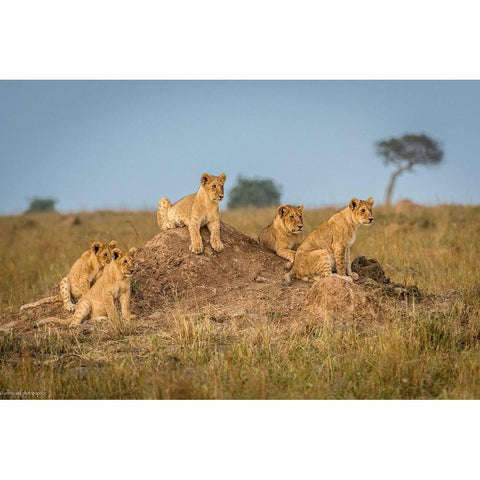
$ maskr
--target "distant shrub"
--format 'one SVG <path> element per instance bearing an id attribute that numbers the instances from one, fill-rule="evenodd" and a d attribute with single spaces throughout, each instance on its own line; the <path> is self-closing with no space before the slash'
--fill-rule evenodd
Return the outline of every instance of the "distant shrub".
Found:
<path id="1" fill-rule="evenodd" d="M 272 179 L 247 178 L 240 176 L 229 194 L 228 208 L 233 209 L 246 206 L 256 206 L 258 207 L 276 205 L 280 204 L 281 190 L 280 186 L 276 185 Z"/>
<path id="2" fill-rule="evenodd" d="M 30 213 L 51 212 L 55 212 L 55 205 L 58 200 L 51 198 L 46 198 L 34 197 L 30 202 L 29 209 L 24 213 Z"/>

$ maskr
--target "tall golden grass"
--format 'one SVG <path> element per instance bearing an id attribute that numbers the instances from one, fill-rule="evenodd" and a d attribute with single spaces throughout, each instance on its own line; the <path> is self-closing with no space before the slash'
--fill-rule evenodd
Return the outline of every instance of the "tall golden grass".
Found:
<path id="1" fill-rule="evenodd" d="M 365 255 L 377 258 L 392 280 L 408 285 L 416 284 L 420 290 L 445 300 L 443 309 L 417 309 L 411 305 L 396 312 L 389 312 L 381 323 L 375 322 L 358 330 L 354 324 L 345 326 L 325 323 L 311 331 L 274 315 L 263 317 L 246 315 L 218 324 L 205 317 L 174 312 L 170 319 L 106 322 L 90 330 L 43 329 L 29 335 L 0 332 L 0 398 L 25 398 L 28 392 L 40 392 L 38 398 L 314 398 L 344 399 L 480 398 L 480 274 L 477 265 L 480 252 L 480 207 L 455 206 L 413 207 L 401 211 L 376 208 L 374 225 L 370 228 L 360 228 L 351 256 Z M 139 246 L 158 232 L 154 212 L 109 212 L 77 213 L 78 221 L 58 214 L 25 215 L 0 218 L 0 292 L 0 315 L 4 318 L 11 311 L 57 283 L 77 257 L 94 241 L 116 239 L 122 247 Z M 275 208 L 257 210 L 223 211 L 221 219 L 249 235 L 254 235 L 272 219 Z M 335 209 L 306 210 L 305 217 L 307 231 L 328 218 Z"/>

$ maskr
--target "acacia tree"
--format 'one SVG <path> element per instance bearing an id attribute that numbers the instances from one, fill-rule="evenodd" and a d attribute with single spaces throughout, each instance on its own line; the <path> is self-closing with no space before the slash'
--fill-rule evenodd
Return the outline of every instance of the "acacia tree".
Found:
<path id="1" fill-rule="evenodd" d="M 414 172 L 413 167 L 420 165 L 434 165 L 438 164 L 442 161 L 444 153 L 438 142 L 423 134 L 418 135 L 414 134 L 406 134 L 399 138 L 392 138 L 378 142 L 376 145 L 378 155 L 382 157 L 385 165 L 393 165 L 397 168 L 392 174 L 386 192 L 385 202 L 388 207 L 391 203 L 391 199 L 394 186 L 398 176 L 405 172 Z"/>

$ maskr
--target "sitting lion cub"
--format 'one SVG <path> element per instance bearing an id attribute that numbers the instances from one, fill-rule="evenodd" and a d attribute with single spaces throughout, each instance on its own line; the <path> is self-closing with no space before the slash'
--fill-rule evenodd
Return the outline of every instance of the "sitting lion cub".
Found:
<path id="1" fill-rule="evenodd" d="M 163 231 L 177 227 L 187 226 L 189 231 L 191 240 L 190 251 L 196 254 L 202 253 L 204 248 L 200 232 L 200 228 L 206 225 L 210 232 L 210 242 L 213 249 L 217 252 L 221 252 L 224 247 L 220 237 L 219 204 L 224 196 L 224 184 L 226 180 L 226 176 L 223 172 L 219 177 L 204 173 L 201 177 L 201 184 L 196 194 L 192 194 L 185 197 L 173 204 L 166 198 L 162 198 L 158 203 L 157 220 L 159 227 Z"/>
<path id="2" fill-rule="evenodd" d="M 373 221 L 373 214 L 372 209 L 374 201 L 371 197 L 365 201 L 352 198 L 348 206 L 336 213 L 326 222 L 320 225 L 308 235 L 297 251 L 292 269 L 285 277 L 288 284 L 292 276 L 305 281 L 316 281 L 320 278 L 333 275 L 331 270 L 335 269 L 338 276 L 347 280 L 357 279 L 358 275 L 351 271 L 350 254 L 350 246 L 354 243 L 357 229 L 361 225 L 370 225 Z"/>
<path id="3" fill-rule="evenodd" d="M 297 206 L 283 205 L 278 208 L 278 213 L 273 219 L 271 223 L 260 232 L 258 238 L 260 243 L 280 256 L 292 262 L 295 257 L 295 250 L 300 244 L 302 240 L 303 218 L 303 205 Z"/>
<path id="4" fill-rule="evenodd" d="M 77 326 L 85 319 L 89 316 L 94 321 L 102 320 L 106 318 L 112 320 L 116 318 L 118 314 L 115 304 L 116 299 L 120 302 L 122 316 L 128 319 L 132 319 L 136 317 L 130 313 L 131 277 L 135 270 L 135 264 L 133 258 L 136 249 L 132 248 L 127 252 L 122 252 L 119 248 L 115 248 L 112 253 L 113 255 L 112 261 L 105 267 L 103 274 L 92 287 L 83 297 L 80 301 L 72 318 L 63 319 L 52 317 L 41 320 L 37 325 L 39 326 L 48 323 L 57 323 L 67 325 L 71 327 Z"/>
<path id="5" fill-rule="evenodd" d="M 63 301 L 65 310 L 73 312 L 77 306 L 72 301 L 72 299 L 78 301 L 90 289 L 92 285 L 101 275 L 105 266 L 109 263 L 112 258 L 112 251 L 117 245 L 117 241 L 111 241 L 108 245 L 98 242 L 93 242 L 90 249 L 82 254 L 80 258 L 74 263 L 69 272 L 60 282 L 59 286 L 60 290 L 60 294 L 55 296 L 45 298 L 35 302 L 23 305 L 20 309 L 20 311 L 31 309 L 46 303 L 52 303 L 59 300 Z"/>

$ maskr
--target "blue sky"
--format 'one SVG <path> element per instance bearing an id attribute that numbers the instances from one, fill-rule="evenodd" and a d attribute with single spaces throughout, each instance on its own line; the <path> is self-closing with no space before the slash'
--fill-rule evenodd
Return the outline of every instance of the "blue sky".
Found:
<path id="1" fill-rule="evenodd" d="M 416 174 L 401 175 L 394 192 L 394 200 L 406 197 L 420 203 L 480 203 L 480 161 L 480 82 L 476 81 L 0 81 L 0 160 L 2 169 L 0 214 L 21 213 L 33 196 L 50 196 L 58 199 L 58 210 L 65 211 L 104 208 L 155 209 L 159 198 L 166 195 L 173 201 L 197 190 L 201 173 L 227 174 L 226 196 L 238 175 L 273 178 L 282 188 L 282 202 L 309 206 L 344 205 L 353 196 L 364 198 L 372 196 L 381 204 L 391 170 L 375 154 L 374 142 L 406 133 L 425 133 L 442 142 L 445 153 L 444 162 L 438 167 L 417 169 Z"/>

